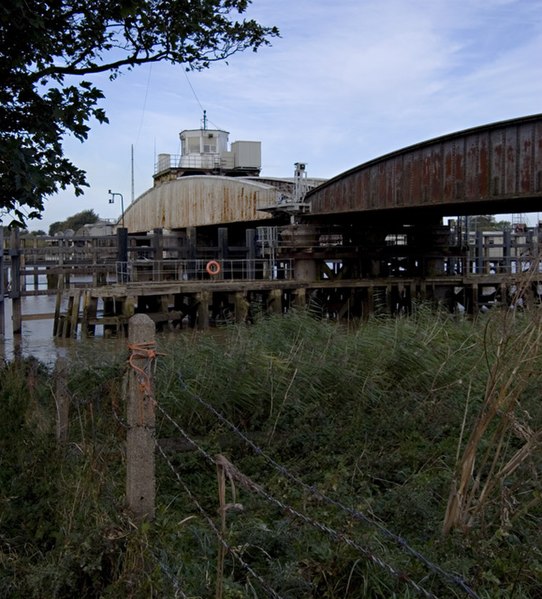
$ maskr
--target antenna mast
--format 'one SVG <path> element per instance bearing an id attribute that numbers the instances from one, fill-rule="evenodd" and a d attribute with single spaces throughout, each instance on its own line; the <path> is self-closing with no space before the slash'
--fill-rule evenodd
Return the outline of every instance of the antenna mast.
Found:
<path id="1" fill-rule="evenodd" d="M 133 204 L 134 200 L 135 191 L 134 180 L 134 147 L 132 143 L 131 148 L 131 201 Z"/>
<path id="2" fill-rule="evenodd" d="M 206 130 L 207 128 L 207 119 L 206 110 L 203 110 L 203 130 Z"/>

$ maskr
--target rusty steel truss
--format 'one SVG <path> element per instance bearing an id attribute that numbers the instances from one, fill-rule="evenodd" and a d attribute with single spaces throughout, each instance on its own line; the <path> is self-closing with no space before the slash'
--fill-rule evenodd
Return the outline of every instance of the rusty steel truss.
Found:
<path id="1" fill-rule="evenodd" d="M 540 207 L 542 196 L 542 113 L 478 127 L 450 134 L 402 149 L 358 166 L 341 174 L 308 193 L 307 199 L 311 204 L 311 213 L 314 219 L 357 213 L 423 211 L 442 216 L 537 211 Z"/>

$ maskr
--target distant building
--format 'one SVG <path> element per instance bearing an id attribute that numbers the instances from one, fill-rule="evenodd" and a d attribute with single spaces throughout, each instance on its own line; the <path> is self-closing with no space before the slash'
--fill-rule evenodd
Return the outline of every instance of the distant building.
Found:
<path id="1" fill-rule="evenodd" d="M 111 235 L 115 233 L 116 226 L 116 220 L 100 219 L 93 223 L 85 224 L 77 230 L 76 237 L 98 237 Z"/>

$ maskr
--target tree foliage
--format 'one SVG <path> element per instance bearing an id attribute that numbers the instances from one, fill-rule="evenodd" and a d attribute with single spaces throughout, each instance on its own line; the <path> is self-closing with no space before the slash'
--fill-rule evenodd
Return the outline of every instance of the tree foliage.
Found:
<path id="1" fill-rule="evenodd" d="M 75 232 L 85 224 L 92 224 L 98 222 L 99 217 L 92 209 L 82 211 L 69 217 L 65 220 L 52 223 L 49 228 L 49 235 L 54 235 L 58 232 L 70 229 Z"/>
<path id="2" fill-rule="evenodd" d="M 10 213 L 21 225 L 28 218 L 40 218 L 46 196 L 72 186 L 78 196 L 87 184 L 84 172 L 63 155 L 63 137 L 72 135 L 82 142 L 88 137 L 90 120 L 107 123 L 106 113 L 98 105 L 104 94 L 86 76 L 106 72 L 114 79 L 124 70 L 143 64 L 164 61 L 183 65 L 186 70 L 201 70 L 240 51 L 248 49 L 256 50 L 278 34 L 277 28 L 263 26 L 243 16 L 251 0 L 95 0 L 85 3 L 72 0 L 11 0 L 0 7 L 0 211 Z"/>
<path id="3" fill-rule="evenodd" d="M 494 215 L 476 215 L 468 217 L 468 225 L 470 230 L 487 231 L 491 231 L 496 230 L 501 231 L 504 229 L 512 227 L 510 221 L 504 220 L 497 221 Z"/>

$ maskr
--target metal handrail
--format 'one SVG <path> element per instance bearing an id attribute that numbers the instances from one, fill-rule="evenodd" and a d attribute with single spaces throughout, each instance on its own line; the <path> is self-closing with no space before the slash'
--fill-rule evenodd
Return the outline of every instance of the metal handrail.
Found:
<path id="1" fill-rule="evenodd" d="M 125 262 L 116 262 L 117 282 L 121 283 L 143 281 L 151 281 L 155 282 L 166 281 L 207 281 L 211 282 L 228 281 L 280 280 L 293 280 L 293 260 L 289 259 L 281 260 L 257 259 L 226 259 L 212 260 L 204 259 L 182 260 L 165 260 L 161 261 L 142 259 Z M 210 262 L 217 262 L 219 269 L 215 274 L 209 266 Z"/>

